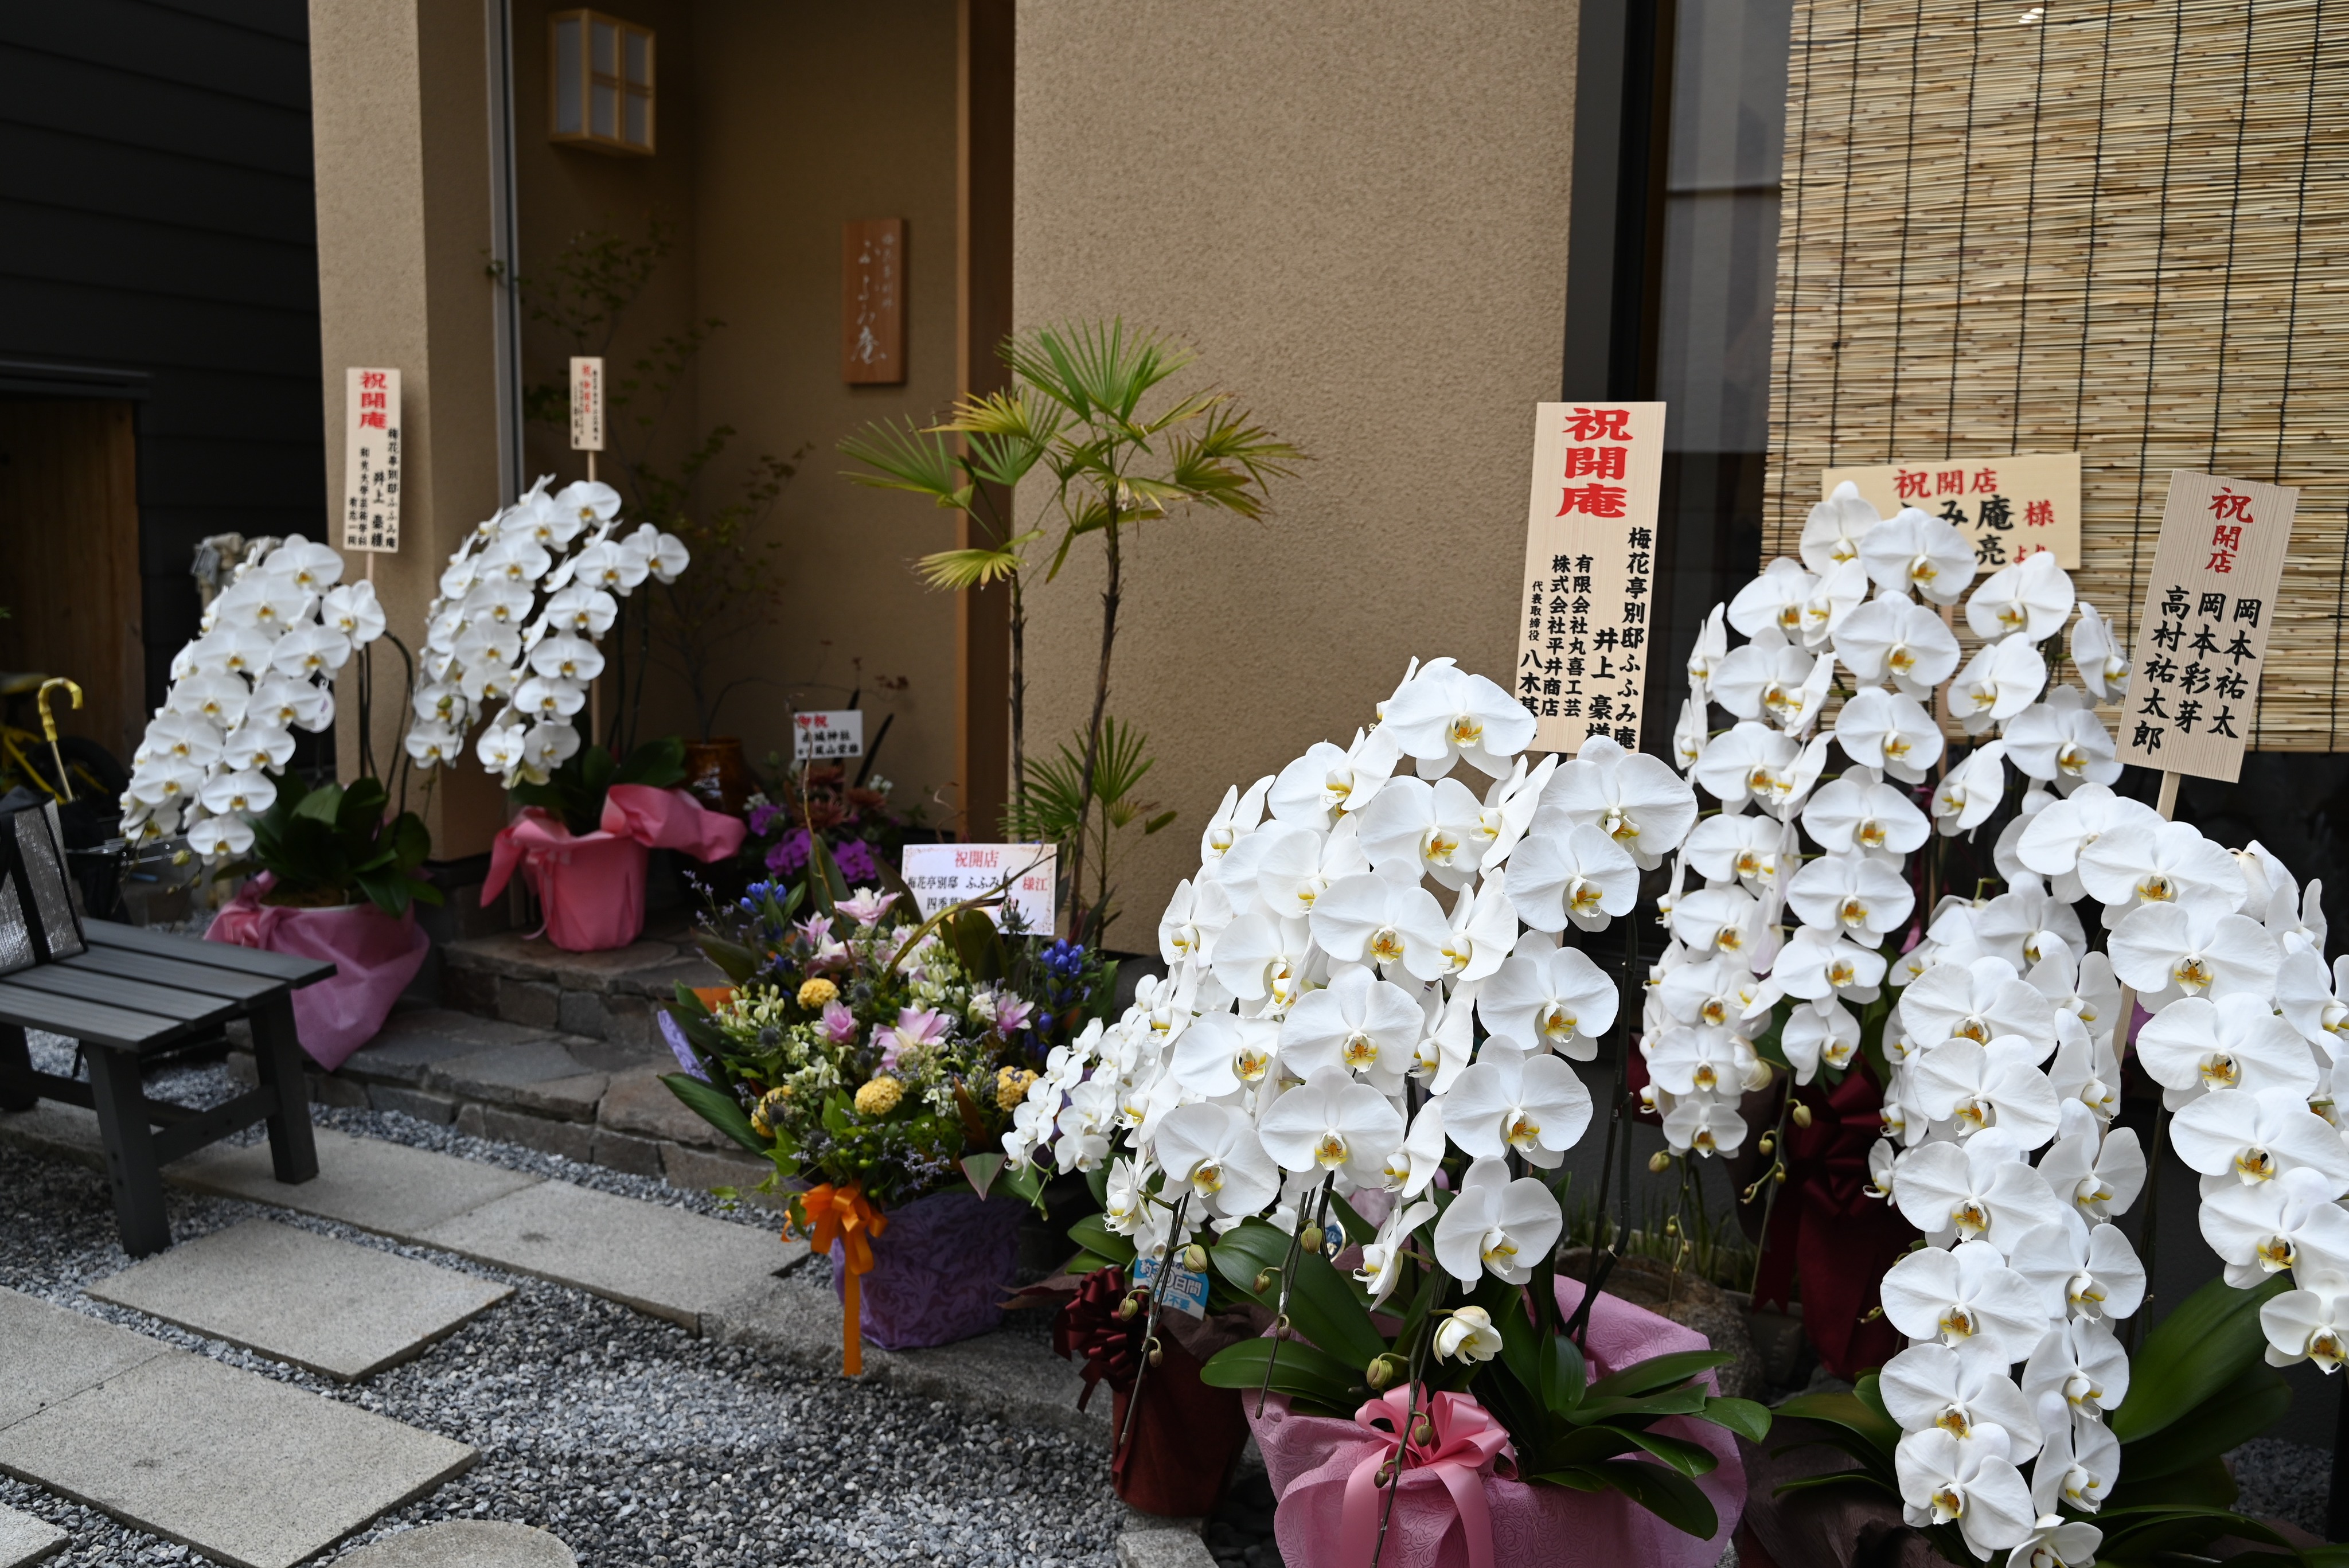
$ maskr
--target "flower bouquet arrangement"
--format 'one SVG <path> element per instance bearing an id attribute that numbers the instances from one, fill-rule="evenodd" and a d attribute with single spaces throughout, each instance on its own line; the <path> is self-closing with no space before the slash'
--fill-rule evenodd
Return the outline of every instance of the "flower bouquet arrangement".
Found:
<path id="1" fill-rule="evenodd" d="M 1665 763 L 1594 736 L 1574 760 L 1525 758 L 1535 721 L 1497 684 L 1440 659 L 1414 668 L 1350 745 L 1318 742 L 1279 774 L 1228 792 L 1203 834 L 1200 870 L 1179 887 L 1159 929 L 1169 976 L 1143 984 L 1132 1008 L 1055 1054 L 1017 1112 L 1004 1147 L 1014 1163 L 1099 1173 L 1105 1213 L 1079 1226 L 1092 1268 L 1131 1268 L 1140 1287 L 1123 1308 L 1140 1339 L 1122 1447 L 1164 1353 L 1160 1326 L 1184 1302 L 1257 1306 L 1275 1330 L 1217 1352 L 1203 1368 L 1206 1383 L 1239 1390 L 1281 1497 L 1278 1534 L 1287 1561 L 1371 1568 L 1394 1533 L 1405 1562 L 1432 1562 L 1450 1529 L 1464 1532 L 1469 1562 L 1490 1561 L 1495 1543 L 1537 1559 L 1712 1564 L 1744 1495 L 1732 1433 L 1759 1438 L 1769 1420 L 1759 1405 L 1713 1396 L 1705 1375 L 1725 1360 L 1698 1336 L 1557 1274 L 1562 1159 L 1590 1128 L 1595 1099 L 1574 1067 L 1611 1044 L 1609 1171 L 1630 1150 L 1621 1075 L 1634 1008 L 1588 945 L 1635 909 L 1644 875 L 1679 848 L 1698 815 L 1694 792 Z"/>
<path id="2" fill-rule="evenodd" d="M 700 945 L 734 983 L 729 992 L 680 991 L 669 1015 L 688 1069 L 665 1080 L 687 1104 L 775 1168 L 767 1185 L 788 1184 L 790 1232 L 836 1256 L 833 1273 L 846 1309 L 846 1372 L 859 1371 L 864 1337 L 888 1348 L 943 1343 L 995 1326 L 1011 1274 L 1017 1226 L 1039 1184 L 1028 1171 L 1001 1179 L 1005 1159 L 996 1149 L 1046 1059 L 1113 987 L 1113 968 L 1071 944 L 998 929 L 982 909 L 962 904 L 923 921 L 904 895 L 866 887 L 853 893 L 820 835 L 806 875 L 798 881 L 755 883 L 735 905 L 710 910 Z"/>
<path id="3" fill-rule="evenodd" d="M 679 742 L 638 746 L 626 760 L 583 740 L 576 722 L 605 663 L 597 641 L 617 620 L 620 599 L 649 580 L 670 583 L 690 564 L 683 544 L 648 524 L 623 534 L 618 492 L 590 480 L 549 494 L 543 477 L 512 505 L 480 524 L 452 554 L 432 604 L 406 749 L 418 766 L 433 770 L 458 758 L 476 722 L 487 716 L 474 754 L 526 808 L 498 837 L 481 898 L 493 899 L 518 867 L 541 901 L 550 940 L 569 950 L 597 950 L 626 946 L 642 932 L 648 849 L 672 847 L 706 861 L 731 856 L 743 836 L 740 821 L 705 811 L 675 785 L 685 776 Z"/>
<path id="4" fill-rule="evenodd" d="M 1951 1561 L 2053 1565 L 2174 1561 L 2222 1535 L 2283 1546 L 2265 1527 L 2226 1511 L 2236 1492 L 2220 1455 L 2270 1425 L 2290 1398 L 2272 1366 L 2344 1359 L 2334 1303 L 2349 1297 L 2349 1157 L 2333 1116 L 2330 1073 L 2349 1000 L 2349 968 L 2326 971 L 2319 898 L 2256 843 L 2232 853 L 2168 817 L 2174 774 L 2158 810 L 2116 794 L 2116 746 L 2095 709 L 2125 697 L 2128 672 L 2112 629 L 2044 550 L 1973 582 L 1975 552 L 1948 522 L 1912 509 L 1884 519 L 1847 484 L 1809 514 L 1797 560 L 1777 558 L 1708 622 L 1689 660 L 1692 691 L 1673 742 L 1680 764 L 1717 805 L 1681 845 L 1666 901 L 1672 940 L 1649 985 L 1642 1050 L 1668 1139 L 1687 1158 L 1733 1153 L 1748 1136 L 1740 1094 L 1775 1085 L 1773 1124 L 1756 1141 L 1771 1166 L 1747 1197 L 1785 1179 L 1787 1140 L 1860 1080 L 1880 1109 L 1869 1186 L 1916 1233 L 1865 1262 L 1867 1293 L 1906 1343 L 1847 1393 L 1798 1397 L 1780 1412 L 1825 1421 L 1858 1468 L 1795 1484 L 1877 1488 Z M 2141 1004 L 2134 1055 L 2163 1095 L 2151 1144 L 2169 1143 L 2199 1175 L 2201 1231 L 2227 1268 L 2139 1341 L 2148 1272 L 2117 1220 L 2137 1205 L 2149 1237 L 2158 1169 L 2121 1113 L 2122 1058 Z M 1835 1252 L 1826 1241 L 1803 1252 L 1807 1317 L 1824 1312 Z M 2065 628 L 2075 685 L 2062 680 Z"/>

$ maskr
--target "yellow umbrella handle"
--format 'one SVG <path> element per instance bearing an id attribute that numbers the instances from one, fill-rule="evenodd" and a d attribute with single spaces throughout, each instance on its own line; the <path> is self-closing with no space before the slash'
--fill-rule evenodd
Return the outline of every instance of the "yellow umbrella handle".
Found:
<path id="1" fill-rule="evenodd" d="M 70 804 L 74 799 L 74 790 L 58 743 L 58 731 L 49 705 L 51 689 L 63 687 L 70 696 L 72 709 L 80 710 L 84 702 L 82 689 L 67 678 L 50 678 L 39 687 L 36 696 L 36 703 L 46 741 L 49 745 L 57 768 L 63 804 Z"/>

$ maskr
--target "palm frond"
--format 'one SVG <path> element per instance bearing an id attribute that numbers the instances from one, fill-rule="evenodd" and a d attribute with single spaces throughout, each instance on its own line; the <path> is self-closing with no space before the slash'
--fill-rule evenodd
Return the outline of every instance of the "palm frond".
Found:
<path id="1" fill-rule="evenodd" d="M 958 509 L 968 506 L 970 486 L 951 444 L 943 435 L 922 429 L 908 420 L 902 426 L 885 421 L 868 425 L 864 431 L 843 438 L 838 448 L 849 460 L 865 465 L 864 470 L 847 470 L 847 477 L 858 483 L 930 495 L 941 506 Z"/>
<path id="2" fill-rule="evenodd" d="M 1019 547 L 1042 536 L 1040 530 L 1030 530 L 1000 545 L 961 548 L 934 553 L 921 557 L 917 566 L 926 583 L 941 591 L 957 591 L 982 587 L 1014 576 L 1024 566 Z"/>
<path id="3" fill-rule="evenodd" d="M 1262 427 L 1247 423 L 1247 414 L 1216 410 L 1201 429 L 1179 440 L 1169 479 L 1195 501 L 1252 518 L 1261 515 L 1264 504 L 1263 488 L 1269 478 L 1292 476 L 1294 463 L 1305 460 L 1305 454 L 1291 443 L 1275 438 Z"/>

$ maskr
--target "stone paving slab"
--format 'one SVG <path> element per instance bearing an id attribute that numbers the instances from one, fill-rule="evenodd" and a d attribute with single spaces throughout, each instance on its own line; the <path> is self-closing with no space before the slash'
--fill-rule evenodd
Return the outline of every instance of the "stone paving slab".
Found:
<path id="1" fill-rule="evenodd" d="M 0 1289 L 0 1429 L 20 1423 L 102 1381 L 165 1353 L 168 1347 L 154 1339 L 11 1290 Z"/>
<path id="2" fill-rule="evenodd" d="M 415 1240 L 430 1246 L 587 1291 L 698 1331 L 704 1316 L 767 1282 L 792 1258 L 772 1233 L 691 1212 L 605 1194 L 558 1181 L 545 1181 L 460 1214 L 417 1233 Z"/>
<path id="3" fill-rule="evenodd" d="M 308 1182 L 290 1185 L 275 1181 L 266 1144 L 238 1147 L 217 1145 L 166 1168 L 167 1179 L 197 1189 L 339 1220 L 370 1231 L 405 1238 L 541 1181 L 543 1178 L 374 1138 L 354 1137 L 324 1127 L 315 1129 L 321 1174 Z"/>
<path id="4" fill-rule="evenodd" d="M 609 1079 L 605 1073 L 588 1069 L 563 1043 L 550 1037 L 498 1047 L 436 1063 L 428 1069 L 426 1082 L 431 1086 L 484 1102 L 516 1106 L 572 1120 L 591 1120 Z"/>
<path id="5" fill-rule="evenodd" d="M 512 1287 L 265 1220 L 253 1220 L 178 1246 L 86 1288 L 86 1293 L 344 1381 L 356 1381 L 418 1353 L 513 1293 Z"/>
<path id="6" fill-rule="evenodd" d="M 397 1533 L 336 1560 L 335 1568 L 576 1568 L 576 1557 L 566 1545 L 552 1533 L 519 1523 L 469 1520 L 446 1521 Z"/>
<path id="7" fill-rule="evenodd" d="M 105 1169 L 103 1147 L 95 1114 L 88 1108 L 44 1100 L 26 1112 L 0 1112 L 0 1141 L 38 1155 Z"/>
<path id="8" fill-rule="evenodd" d="M 31 1514 L 0 1504 L 0 1568 L 26 1568 L 64 1546 L 69 1537 L 64 1530 Z"/>
<path id="9" fill-rule="evenodd" d="M 478 1455 L 471 1448 L 200 1355 L 169 1350 L 0 1432 L 0 1469 L 239 1568 L 288 1568 L 471 1466 Z"/>
<path id="10" fill-rule="evenodd" d="M 694 1110 L 684 1104 L 662 1079 L 663 1074 L 678 1071 L 673 1057 L 667 1062 L 615 1075 L 598 1109 L 598 1125 L 620 1132 L 678 1144 L 735 1150 L 740 1147 Z"/>
<path id="11" fill-rule="evenodd" d="M 395 1012 L 376 1037 L 347 1061 L 341 1071 L 355 1076 L 383 1079 L 411 1085 L 421 1084 L 429 1068 L 443 1061 L 475 1054 L 485 1050 L 546 1039 L 548 1032 L 442 1007 Z"/>

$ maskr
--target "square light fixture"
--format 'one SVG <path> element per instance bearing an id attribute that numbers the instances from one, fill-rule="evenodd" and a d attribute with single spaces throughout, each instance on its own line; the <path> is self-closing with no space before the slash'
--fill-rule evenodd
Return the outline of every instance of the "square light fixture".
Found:
<path id="1" fill-rule="evenodd" d="M 619 155 L 651 155 L 655 150 L 654 32 L 589 9 L 554 13 L 549 17 L 552 84 L 550 139 L 555 142 Z"/>

